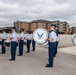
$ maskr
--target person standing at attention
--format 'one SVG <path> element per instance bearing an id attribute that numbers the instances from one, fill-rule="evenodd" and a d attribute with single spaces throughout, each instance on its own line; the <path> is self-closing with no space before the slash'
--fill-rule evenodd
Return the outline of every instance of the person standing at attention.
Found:
<path id="1" fill-rule="evenodd" d="M 50 26 L 50 32 L 49 39 L 45 39 L 49 41 L 49 46 L 48 51 L 49 61 L 48 59 L 49 63 L 48 64 L 47 63 L 45 67 L 53 67 L 54 58 L 54 54 L 56 49 L 56 36 L 57 38 L 55 30 L 56 26 L 57 25 L 53 24 Z"/>
<path id="2" fill-rule="evenodd" d="M 17 33 L 15 31 L 16 28 L 14 27 L 12 27 L 12 37 L 10 37 L 11 41 L 11 59 L 8 60 L 13 61 L 17 60 L 16 59 L 16 53 L 17 41 Z"/>
<path id="3" fill-rule="evenodd" d="M 0 38 L 2 41 L 1 46 L 2 44 L 2 50 L 1 54 L 5 54 L 6 53 L 6 49 L 4 45 L 4 41 L 8 38 L 8 36 L 4 28 L 2 31 L 3 33 L 1 38 L 0 36 Z"/>
<path id="4" fill-rule="evenodd" d="M 27 52 L 25 53 L 30 53 L 30 46 L 32 38 L 32 36 L 31 31 L 28 31 L 28 34 L 26 39 L 27 41 Z"/>
<path id="5" fill-rule="evenodd" d="M 56 40 L 56 48 L 55 52 L 54 57 L 56 57 L 58 50 L 57 51 L 59 42 L 59 37 L 58 30 L 56 30 L 56 37 L 57 35 Z"/>
<path id="6" fill-rule="evenodd" d="M 24 30 L 25 29 L 21 28 L 21 32 L 19 38 L 18 37 L 19 43 L 19 52 L 18 56 L 22 56 L 23 55 L 23 51 L 24 41 L 25 33 L 24 35 Z"/>
<path id="7" fill-rule="evenodd" d="M 32 50 L 30 51 L 35 51 L 35 45 L 36 43 L 33 38 L 33 32 L 32 34 Z"/>

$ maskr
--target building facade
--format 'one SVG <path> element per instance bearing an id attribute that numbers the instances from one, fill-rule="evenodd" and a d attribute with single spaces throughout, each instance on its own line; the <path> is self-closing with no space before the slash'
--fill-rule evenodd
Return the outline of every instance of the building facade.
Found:
<path id="1" fill-rule="evenodd" d="M 69 24 L 66 22 L 60 22 L 59 28 L 59 32 L 62 34 L 69 34 Z"/>
<path id="2" fill-rule="evenodd" d="M 30 30 L 30 23 L 28 22 L 16 21 L 18 22 L 14 22 L 14 26 L 16 27 L 17 32 L 20 32 L 20 29 L 23 28 L 25 29 L 25 32 L 29 30 Z"/>
<path id="3" fill-rule="evenodd" d="M 29 30 L 33 31 L 38 28 L 43 28 L 48 30 L 49 31 L 51 30 L 49 29 L 51 24 L 56 24 L 57 26 L 57 30 L 58 30 L 60 34 L 69 34 L 69 24 L 66 22 L 54 21 L 40 20 L 34 20 L 30 22 L 24 22 L 20 21 L 14 22 L 14 26 L 15 26 L 18 32 L 19 32 L 20 29 L 23 28 L 25 29 L 25 32 Z"/>
<path id="4" fill-rule="evenodd" d="M 71 30 L 71 34 L 75 34 L 76 32 L 76 27 L 72 27 Z"/>
<path id="5" fill-rule="evenodd" d="M 31 23 L 31 31 L 33 31 L 38 28 L 42 28 L 47 29 L 47 25 L 48 21 L 44 20 L 33 20 Z"/>
<path id="6" fill-rule="evenodd" d="M 0 26 L 0 33 L 2 33 L 2 28 Z"/>

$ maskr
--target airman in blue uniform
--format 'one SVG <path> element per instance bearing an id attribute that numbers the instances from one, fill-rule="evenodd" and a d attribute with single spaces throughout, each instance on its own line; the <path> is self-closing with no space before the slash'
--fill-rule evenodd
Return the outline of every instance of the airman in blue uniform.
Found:
<path id="1" fill-rule="evenodd" d="M 49 35 L 49 39 L 47 39 L 49 42 L 49 46 L 48 51 L 49 61 L 47 65 L 44 67 L 53 67 L 54 58 L 54 54 L 56 49 L 55 50 L 56 46 L 56 34 L 55 30 L 56 26 L 57 25 L 53 24 L 50 26 L 50 31 L 51 31 Z"/>
<path id="2" fill-rule="evenodd" d="M 35 51 L 35 45 L 36 43 L 33 38 L 33 32 L 32 34 L 32 50 L 30 51 Z"/>
<path id="3" fill-rule="evenodd" d="M 32 38 L 32 36 L 31 31 L 28 31 L 28 34 L 26 40 L 27 38 L 27 52 L 25 53 L 30 53 L 30 46 Z"/>
<path id="4" fill-rule="evenodd" d="M 16 53 L 17 41 L 17 33 L 15 31 L 16 28 L 14 27 L 12 27 L 12 37 L 10 37 L 11 41 L 11 59 L 8 60 L 13 61 L 16 59 Z"/>
<path id="5" fill-rule="evenodd" d="M 19 37 L 19 55 L 17 56 L 22 56 L 23 55 L 23 51 L 24 41 L 25 33 L 24 35 L 24 30 L 25 29 L 21 28 L 21 33 Z"/>
<path id="6" fill-rule="evenodd" d="M 55 58 L 58 51 L 57 49 L 58 49 L 59 40 L 58 31 L 56 29 L 56 37 L 57 35 L 56 40 L 56 48 L 54 56 Z"/>
<path id="7" fill-rule="evenodd" d="M 4 41 L 8 38 L 8 36 L 4 28 L 3 30 L 3 34 L 1 40 L 2 38 L 2 53 L 0 54 L 5 54 L 6 53 L 6 49 L 4 45 Z"/>
<path id="8" fill-rule="evenodd" d="M 36 41 L 35 43 L 34 39 L 32 39 L 32 51 L 35 51 L 35 45 Z"/>

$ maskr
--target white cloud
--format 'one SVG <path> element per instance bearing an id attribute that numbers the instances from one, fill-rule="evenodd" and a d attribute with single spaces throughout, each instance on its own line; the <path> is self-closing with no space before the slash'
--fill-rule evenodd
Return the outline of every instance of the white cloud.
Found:
<path id="1" fill-rule="evenodd" d="M 76 20 L 75 22 L 76 16 L 76 9 L 75 11 L 76 4 L 76 0 L 0 0 L 0 26 L 5 25 L 3 26 L 13 25 L 13 22 L 19 20 L 23 21 L 27 21 L 37 19 L 41 19 L 56 20 L 65 21 L 65 20 L 69 22 L 71 26 L 72 25 L 76 25 Z"/>

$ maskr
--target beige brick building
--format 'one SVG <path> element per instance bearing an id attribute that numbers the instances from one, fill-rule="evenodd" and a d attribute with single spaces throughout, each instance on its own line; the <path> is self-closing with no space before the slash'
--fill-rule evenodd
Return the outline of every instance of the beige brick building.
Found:
<path id="1" fill-rule="evenodd" d="M 72 27 L 71 30 L 72 34 L 76 33 L 76 27 Z"/>
<path id="2" fill-rule="evenodd" d="M 14 22 L 14 26 L 15 26 L 18 32 L 19 32 L 21 28 L 24 28 L 26 32 L 27 31 L 30 30 L 30 23 L 28 22 L 16 21 L 18 22 Z"/>
<path id="3" fill-rule="evenodd" d="M 33 21 L 31 23 L 30 30 L 33 31 L 38 28 L 37 25 L 38 27 L 38 23 Z"/>
<path id="4" fill-rule="evenodd" d="M 69 32 L 69 24 L 66 22 L 54 21 L 40 20 L 34 20 L 30 22 L 24 22 L 20 21 L 14 22 L 14 26 L 15 26 L 18 32 L 20 32 L 18 31 L 22 28 L 26 29 L 24 30 L 26 31 L 30 30 L 33 31 L 38 28 L 43 28 L 49 30 L 47 31 L 51 31 L 49 29 L 51 24 L 56 24 L 57 26 L 57 31 L 58 29 L 59 33 L 64 34 L 68 34 Z"/>
<path id="5" fill-rule="evenodd" d="M 66 22 L 60 22 L 59 27 L 59 32 L 65 34 L 69 34 L 69 24 Z"/>
<path id="6" fill-rule="evenodd" d="M 72 34 L 72 28 L 69 28 L 69 34 Z"/>
<path id="7" fill-rule="evenodd" d="M 31 31 L 33 31 L 38 28 L 42 28 L 47 29 L 47 25 L 48 21 L 44 20 L 33 20 L 31 23 Z"/>
<path id="8" fill-rule="evenodd" d="M 2 28 L 0 26 L 0 34 L 2 32 Z"/>

